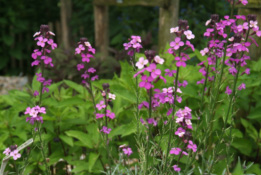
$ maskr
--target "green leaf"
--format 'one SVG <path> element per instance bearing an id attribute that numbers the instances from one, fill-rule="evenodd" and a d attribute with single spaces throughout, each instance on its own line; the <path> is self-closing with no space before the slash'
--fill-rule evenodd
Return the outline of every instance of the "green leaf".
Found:
<path id="1" fill-rule="evenodd" d="M 74 143 L 73 145 L 73 139 L 70 137 L 63 135 L 61 135 L 59 136 L 62 141 L 64 141 L 64 142 L 72 147 L 73 147 Z"/>
<path id="2" fill-rule="evenodd" d="M 250 156 L 250 155 L 252 151 L 252 143 L 249 139 L 239 138 L 235 138 L 232 143 L 231 145 L 235 148 L 239 150 L 242 154 L 249 156 Z"/>
<path id="3" fill-rule="evenodd" d="M 89 172 L 92 172 L 93 167 L 95 164 L 99 156 L 99 154 L 93 153 L 91 152 L 89 156 L 89 160 L 88 164 Z"/>
<path id="4" fill-rule="evenodd" d="M 127 136 L 131 134 L 136 132 L 136 123 L 132 122 L 131 123 L 123 125 L 120 126 L 114 129 L 112 129 L 111 134 L 110 132 L 109 136 L 111 139 L 112 137 L 117 135 L 121 135 L 122 137 Z"/>
<path id="5" fill-rule="evenodd" d="M 77 105 L 83 105 L 85 103 L 81 98 L 75 97 L 71 97 L 73 98 L 66 99 L 59 102 L 58 103 L 57 107 L 63 107 Z"/>
<path id="6" fill-rule="evenodd" d="M 89 148 L 93 148 L 93 146 L 90 135 L 87 134 L 83 132 L 74 130 L 68 130 L 70 131 L 66 131 L 65 134 L 71 137 L 73 137 L 77 139 L 82 142 L 82 144 Z"/>
<path id="7" fill-rule="evenodd" d="M 66 80 L 62 81 L 67 85 L 75 90 L 81 94 L 83 94 L 84 90 L 84 87 L 83 86 L 76 83 L 72 81 Z"/>

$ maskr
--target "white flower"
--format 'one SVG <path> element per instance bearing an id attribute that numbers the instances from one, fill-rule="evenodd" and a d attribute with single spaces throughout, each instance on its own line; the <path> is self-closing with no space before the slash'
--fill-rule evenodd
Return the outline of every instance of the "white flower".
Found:
<path id="1" fill-rule="evenodd" d="M 178 123 L 182 122 L 184 118 L 183 117 L 179 117 L 176 119 L 176 123 Z"/>
<path id="2" fill-rule="evenodd" d="M 144 57 L 140 57 L 138 63 L 137 61 L 136 66 L 140 69 L 141 69 L 145 66 L 144 65 L 148 64 L 148 60 L 145 60 Z"/>
<path id="3" fill-rule="evenodd" d="M 159 64 L 163 64 L 164 63 L 164 59 L 160 58 L 157 54 L 154 58 L 155 62 Z"/>
<path id="4" fill-rule="evenodd" d="M 55 34 L 53 32 L 49 31 L 49 34 L 55 36 Z"/>
<path id="5" fill-rule="evenodd" d="M 256 21 L 255 21 L 250 20 L 250 27 L 253 28 L 259 27 L 257 26 L 258 22 Z"/>
<path id="6" fill-rule="evenodd" d="M 204 48 L 204 49 L 200 51 L 201 55 L 204 56 L 209 52 L 209 49 L 208 48 Z"/>
<path id="7" fill-rule="evenodd" d="M 84 42 L 85 46 L 90 47 L 92 45 L 88 42 Z"/>
<path id="8" fill-rule="evenodd" d="M 179 31 L 179 27 L 174 27 L 176 28 L 172 28 L 170 29 L 170 33 L 178 32 Z"/>
<path id="9" fill-rule="evenodd" d="M 108 96 L 109 94 L 109 98 L 115 100 L 116 96 L 117 95 L 109 93 Z"/>
<path id="10" fill-rule="evenodd" d="M 173 92 L 173 88 L 171 87 L 167 88 L 163 88 L 162 91 L 163 89 L 163 93 L 172 93 Z"/>
<path id="11" fill-rule="evenodd" d="M 192 124 L 190 119 L 185 119 L 186 124 L 191 126 Z"/>
<path id="12" fill-rule="evenodd" d="M 232 37 L 228 39 L 230 42 L 234 41 L 234 37 Z"/>
<path id="13" fill-rule="evenodd" d="M 32 36 L 34 37 L 40 35 L 41 32 L 37 32 Z"/>
<path id="14" fill-rule="evenodd" d="M 186 36 L 188 40 L 196 38 L 195 37 L 195 35 L 191 32 L 193 31 L 188 30 L 183 33 L 186 35 Z"/>
<path id="15" fill-rule="evenodd" d="M 205 25 L 208 26 L 211 21 L 211 19 L 210 19 L 206 21 Z"/>

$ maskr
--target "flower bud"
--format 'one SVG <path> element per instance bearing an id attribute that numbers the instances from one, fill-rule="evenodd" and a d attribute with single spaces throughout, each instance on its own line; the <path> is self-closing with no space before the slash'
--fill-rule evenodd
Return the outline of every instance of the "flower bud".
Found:
<path id="1" fill-rule="evenodd" d="M 240 43 L 242 38 L 242 36 L 240 35 L 235 35 L 234 38 L 234 42 L 236 43 Z"/>
<path id="2" fill-rule="evenodd" d="M 214 22 L 218 22 L 219 18 L 219 15 L 217 14 L 212 14 L 211 16 L 211 20 Z"/>
<path id="3" fill-rule="evenodd" d="M 11 151 L 13 151 L 17 149 L 17 145 L 12 145 L 9 147 Z"/>
<path id="4" fill-rule="evenodd" d="M 257 16 L 252 14 L 250 14 L 247 16 L 249 22 L 250 21 L 256 21 L 257 20 Z"/>
<path id="5" fill-rule="evenodd" d="M 40 31 L 41 33 L 45 33 L 49 31 L 49 26 L 47 25 L 41 25 L 40 27 Z"/>
<path id="6" fill-rule="evenodd" d="M 103 89 L 106 90 L 109 88 L 109 84 L 107 83 L 103 83 L 105 84 L 102 84 Z"/>
<path id="7" fill-rule="evenodd" d="M 83 45 L 84 43 L 85 42 L 89 40 L 85 37 L 81 37 L 83 38 L 80 38 L 80 41 Z"/>
<path id="8" fill-rule="evenodd" d="M 149 61 L 150 62 L 154 59 L 156 52 L 153 50 L 147 50 L 144 52 L 146 57 Z"/>
<path id="9" fill-rule="evenodd" d="M 186 30 L 187 30 L 188 25 L 188 21 L 186 20 L 179 20 L 178 23 L 180 30 L 182 28 Z"/>

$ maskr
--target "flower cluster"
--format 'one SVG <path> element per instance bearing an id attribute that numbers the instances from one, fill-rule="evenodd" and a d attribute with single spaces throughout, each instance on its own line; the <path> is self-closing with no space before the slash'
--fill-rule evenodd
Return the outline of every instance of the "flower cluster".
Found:
<path id="1" fill-rule="evenodd" d="M 46 114 L 46 110 L 45 107 L 36 106 L 31 108 L 29 107 L 27 107 L 25 112 L 23 113 L 25 114 L 29 114 L 29 116 L 31 116 L 26 118 L 26 122 L 30 121 L 28 122 L 33 125 L 36 120 L 36 122 L 38 121 L 42 123 L 43 123 L 43 117 L 39 115 L 42 114 Z"/>
<path id="2" fill-rule="evenodd" d="M 51 50 L 55 50 L 53 49 L 57 48 L 57 44 L 53 42 L 55 41 L 49 37 L 54 36 L 56 35 L 53 32 L 49 31 L 49 29 L 48 25 L 41 25 L 40 27 L 40 31 L 35 33 L 33 36 L 37 42 L 37 46 L 41 47 L 40 48 L 40 51 L 39 49 L 35 49 L 31 56 L 34 60 L 31 64 L 31 66 L 37 66 L 41 64 L 52 67 L 54 66 L 52 60 L 53 59 L 49 56 L 47 55 L 51 53 Z M 37 82 L 38 80 L 43 86 L 42 93 L 47 92 L 50 90 L 45 86 L 49 85 L 50 86 L 52 81 L 50 80 L 46 80 L 44 79 L 46 78 L 42 77 L 42 73 L 38 73 L 37 75 L 36 73 L 37 78 Z M 38 96 L 40 92 L 36 91 L 34 92 L 34 96 Z"/>
<path id="3" fill-rule="evenodd" d="M 82 63 L 78 64 L 77 66 L 77 70 L 79 71 L 85 68 L 86 66 L 85 64 L 90 62 L 90 58 L 94 58 L 95 50 L 91 45 L 90 42 L 88 42 L 87 38 L 81 38 L 79 43 L 78 41 L 78 46 L 75 50 L 75 54 L 80 54 L 82 59 Z M 92 67 L 88 67 L 81 76 L 83 78 L 82 83 L 85 84 L 91 81 L 98 79 L 98 75 L 94 75 L 94 74 L 96 71 L 97 70 Z"/>
<path id="4" fill-rule="evenodd" d="M 238 0 L 237 4 L 241 4 L 240 3 L 245 6 L 246 5 L 248 4 L 248 0 Z M 232 5 L 233 3 L 233 1 L 235 0 L 228 0 L 228 3 L 229 1 Z"/>
<path id="5" fill-rule="evenodd" d="M 177 37 L 173 40 L 175 41 L 170 42 L 170 48 L 168 51 L 168 53 L 172 54 L 175 58 L 177 68 L 178 67 L 186 67 L 186 61 L 190 59 L 189 55 L 183 52 L 181 52 L 182 50 L 184 51 L 190 48 L 191 49 L 194 51 L 194 45 L 188 40 L 194 39 L 195 37 L 195 36 L 189 29 L 188 22 L 185 20 L 179 20 L 179 26 L 170 29 L 170 32 L 175 34 L 176 36 Z"/>
<path id="6" fill-rule="evenodd" d="M 133 153 L 132 149 L 128 146 L 124 144 L 125 145 L 122 145 L 118 148 L 122 149 L 123 153 L 128 156 L 129 156 Z"/>
<path id="7" fill-rule="evenodd" d="M 210 39 L 207 47 L 200 51 L 202 56 L 207 56 L 207 60 L 198 64 L 203 67 L 199 71 L 205 78 L 197 82 L 197 84 L 203 84 L 206 80 L 213 81 L 215 74 L 219 72 L 216 68 L 219 60 L 217 59 L 225 56 L 229 57 L 224 61 L 225 65 L 229 67 L 228 71 L 231 75 L 236 76 L 239 72 L 240 67 L 245 67 L 245 69 L 241 74 L 249 74 L 251 70 L 245 66 L 247 66 L 247 61 L 251 58 L 244 53 L 249 52 L 249 48 L 252 44 L 256 44 L 258 46 L 256 42 L 252 36 L 255 35 L 259 37 L 261 36 L 261 32 L 257 24 L 256 15 L 249 15 L 246 17 L 242 15 L 235 15 L 235 19 L 230 19 L 230 16 L 225 16 L 223 20 L 219 20 L 219 15 L 212 15 L 210 20 L 207 21 L 206 25 L 209 26 L 204 34 L 204 36 Z M 244 89 L 245 85 L 239 85 L 238 90 Z M 227 86 L 226 93 L 231 94 Z M 243 24 L 237 25 L 238 21 Z M 208 65 L 208 69 L 207 70 L 206 65 Z M 214 75 L 210 75 L 212 72 Z M 249 39 L 252 41 L 247 41 Z"/>
<path id="8" fill-rule="evenodd" d="M 2 153 L 6 155 L 6 156 L 11 155 L 9 156 L 13 157 L 14 160 L 16 160 L 21 157 L 21 155 L 18 151 L 17 149 L 17 145 L 11 145 L 10 147 L 6 148 L 4 152 Z"/>
<path id="9" fill-rule="evenodd" d="M 105 83 L 104 85 L 103 83 L 103 90 L 102 92 L 103 100 L 101 100 L 97 105 L 96 103 L 96 108 L 102 113 L 96 113 L 96 119 L 99 119 L 105 117 L 106 122 L 106 126 L 103 126 L 101 130 L 100 131 L 106 134 L 109 134 L 111 130 L 111 128 L 108 128 L 107 124 L 107 118 L 109 118 L 111 120 L 115 118 L 115 114 L 110 110 L 108 109 L 108 105 L 109 101 L 115 100 L 116 96 L 117 95 L 113 94 L 110 93 L 109 84 Z"/>
<path id="10" fill-rule="evenodd" d="M 187 107 L 186 107 L 182 110 L 183 109 L 179 109 L 176 113 L 177 118 L 176 119 L 176 124 L 177 122 L 180 126 L 174 134 L 181 138 L 184 144 L 184 148 L 182 149 L 178 147 L 175 147 L 170 150 L 170 154 L 178 155 L 183 156 L 181 155 L 186 155 L 187 157 L 188 153 L 185 150 L 186 147 L 188 151 L 189 150 L 191 149 L 194 152 L 198 151 L 197 150 L 197 145 L 193 143 L 193 142 L 191 139 L 192 134 L 188 131 L 191 130 L 192 130 L 192 126 L 191 119 L 192 118 L 191 113 L 191 109 Z M 177 166 L 179 165 L 174 165 L 173 167 L 174 171 L 178 171 L 182 170 Z"/>
<path id="11" fill-rule="evenodd" d="M 129 56 L 133 56 L 135 52 L 140 52 L 141 47 L 142 49 L 141 41 L 141 37 L 139 36 L 133 36 L 135 35 L 131 36 L 131 40 L 130 38 L 128 43 L 124 43 L 123 45 L 126 51 L 127 50 L 128 50 L 128 54 Z"/>
<path id="12" fill-rule="evenodd" d="M 161 75 L 161 70 L 157 68 L 157 64 L 162 64 L 164 63 L 164 59 L 160 58 L 157 54 L 157 56 L 155 56 L 155 51 L 151 50 L 146 50 L 145 53 L 147 59 L 142 58 L 144 57 L 139 58 L 139 60 L 136 64 L 137 67 L 142 70 L 137 72 L 134 76 L 135 77 L 139 75 L 141 75 L 141 80 L 143 80 L 139 83 L 139 87 L 144 88 L 148 90 L 154 87 L 153 83 L 155 83 L 160 79 L 162 79 L 165 83 L 166 81 L 166 79 L 162 76 Z M 150 63 L 149 64 L 149 65 L 146 64 Z"/>

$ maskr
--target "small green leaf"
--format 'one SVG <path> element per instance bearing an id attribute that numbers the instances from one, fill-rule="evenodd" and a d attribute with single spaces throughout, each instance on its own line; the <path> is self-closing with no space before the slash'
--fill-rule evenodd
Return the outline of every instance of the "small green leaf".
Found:
<path id="1" fill-rule="evenodd" d="M 65 134 L 71 137 L 73 137 L 77 139 L 82 142 L 82 145 L 83 143 L 86 147 L 90 148 L 93 148 L 93 146 L 90 135 L 87 134 L 81 131 L 71 130 L 67 131 L 66 130 Z"/>
<path id="2" fill-rule="evenodd" d="M 95 164 L 99 156 L 99 154 L 93 153 L 91 152 L 89 156 L 89 160 L 88 164 L 89 166 L 89 172 L 92 172 L 93 167 Z"/>
<path id="3" fill-rule="evenodd" d="M 63 135 L 61 135 L 59 136 L 62 141 L 64 141 L 64 142 L 72 147 L 73 147 L 74 143 L 73 145 L 73 139 L 70 137 Z"/>

